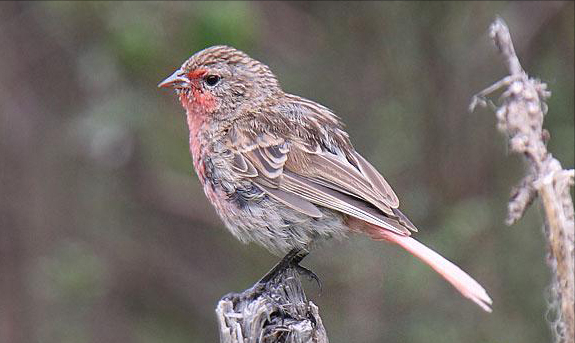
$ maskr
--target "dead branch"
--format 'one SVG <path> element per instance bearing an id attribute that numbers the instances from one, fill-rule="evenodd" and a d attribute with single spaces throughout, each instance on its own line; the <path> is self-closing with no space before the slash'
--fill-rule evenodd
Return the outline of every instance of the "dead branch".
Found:
<path id="1" fill-rule="evenodd" d="M 298 272 L 293 269 L 289 268 L 264 285 L 257 284 L 252 288 L 238 294 L 231 294 L 222 298 L 217 305 L 216 312 L 219 323 L 221 343 L 270 343 L 274 342 L 297 343 L 311 342 L 318 343 L 328 343 L 328 338 L 316 305 L 307 300 L 301 284 Z"/>
<path id="2" fill-rule="evenodd" d="M 547 151 L 546 144 L 550 135 L 543 127 L 543 121 L 547 111 L 545 100 L 551 94 L 547 89 L 547 85 L 536 79 L 530 78 L 523 69 L 515 52 L 508 28 L 502 19 L 497 18 L 490 28 L 490 34 L 506 62 L 510 75 L 474 96 L 470 106 L 471 111 L 478 105 L 488 105 L 487 95 L 503 87 L 507 88 L 501 97 L 499 106 L 494 106 L 497 119 L 497 128 L 508 137 L 510 151 L 524 155 L 527 166 L 527 173 L 520 184 L 513 189 L 508 208 L 507 224 L 511 225 L 521 218 L 536 196 L 540 197 L 545 216 L 545 234 L 547 239 L 549 252 L 548 263 L 553 272 L 552 291 L 552 300 L 549 305 L 551 312 L 555 312 L 557 318 L 551 323 L 556 342 L 574 343 L 574 337 L 574 213 L 573 203 L 569 191 L 574 182 L 574 170 L 564 170 L 559 162 Z"/>

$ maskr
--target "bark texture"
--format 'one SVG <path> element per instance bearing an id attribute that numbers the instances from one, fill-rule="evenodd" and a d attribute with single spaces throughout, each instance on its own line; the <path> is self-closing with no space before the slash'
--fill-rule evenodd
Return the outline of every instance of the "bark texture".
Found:
<path id="1" fill-rule="evenodd" d="M 316 305 L 307 300 L 297 271 L 289 268 L 264 285 L 258 284 L 242 293 L 225 295 L 219 302 L 216 309 L 219 325 L 221 343 L 270 343 L 274 342 L 291 343 L 302 343 L 306 342 L 327 343 L 328 338 Z"/>

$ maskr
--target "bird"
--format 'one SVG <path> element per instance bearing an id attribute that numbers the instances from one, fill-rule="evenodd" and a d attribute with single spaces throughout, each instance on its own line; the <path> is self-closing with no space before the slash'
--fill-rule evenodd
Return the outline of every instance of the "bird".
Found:
<path id="1" fill-rule="evenodd" d="M 255 242 L 274 254 L 285 257 L 262 279 L 263 283 L 288 264 L 315 275 L 299 265 L 300 261 L 322 242 L 331 239 L 343 239 L 354 233 L 364 234 L 373 239 L 396 244 L 415 256 L 435 270 L 461 293 L 486 311 L 491 312 L 492 301 L 485 289 L 474 279 L 453 263 L 412 237 L 417 228 L 399 209 L 398 197 L 387 181 L 374 166 L 355 150 L 340 118 L 330 109 L 313 101 L 283 91 L 277 78 L 268 66 L 237 49 L 226 45 L 217 45 L 196 52 L 158 86 L 174 89 L 185 112 L 189 131 L 189 144 L 193 165 L 206 196 L 229 231 L 242 242 Z"/>

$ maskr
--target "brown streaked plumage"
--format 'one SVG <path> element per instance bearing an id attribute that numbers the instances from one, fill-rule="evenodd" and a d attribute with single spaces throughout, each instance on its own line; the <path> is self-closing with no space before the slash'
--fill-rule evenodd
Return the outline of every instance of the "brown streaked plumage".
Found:
<path id="1" fill-rule="evenodd" d="M 302 251 L 304 256 L 317 242 L 327 239 L 344 237 L 350 232 L 364 233 L 374 239 L 387 241 L 398 244 L 431 266 L 450 282 L 463 294 L 489 312 L 491 300 L 485 291 L 477 282 L 456 266 L 409 236 L 416 228 L 398 208 L 398 198 L 388 183 L 374 167 L 354 149 L 338 117 L 327 108 L 312 101 L 283 92 L 275 76 L 268 67 L 242 52 L 228 46 L 215 46 L 196 53 L 159 86 L 174 86 L 186 111 L 190 135 L 190 145 L 194 166 L 207 196 L 228 228 L 236 237 L 245 242 L 254 241 L 276 254 L 284 254 L 289 251 Z"/>

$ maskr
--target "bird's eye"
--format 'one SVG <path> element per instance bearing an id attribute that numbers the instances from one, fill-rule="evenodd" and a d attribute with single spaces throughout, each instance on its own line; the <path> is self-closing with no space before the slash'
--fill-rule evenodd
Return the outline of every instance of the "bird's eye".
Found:
<path id="1" fill-rule="evenodd" d="M 220 76 L 216 75 L 209 75 L 205 77 L 205 81 L 208 86 L 215 86 L 220 80 Z"/>

